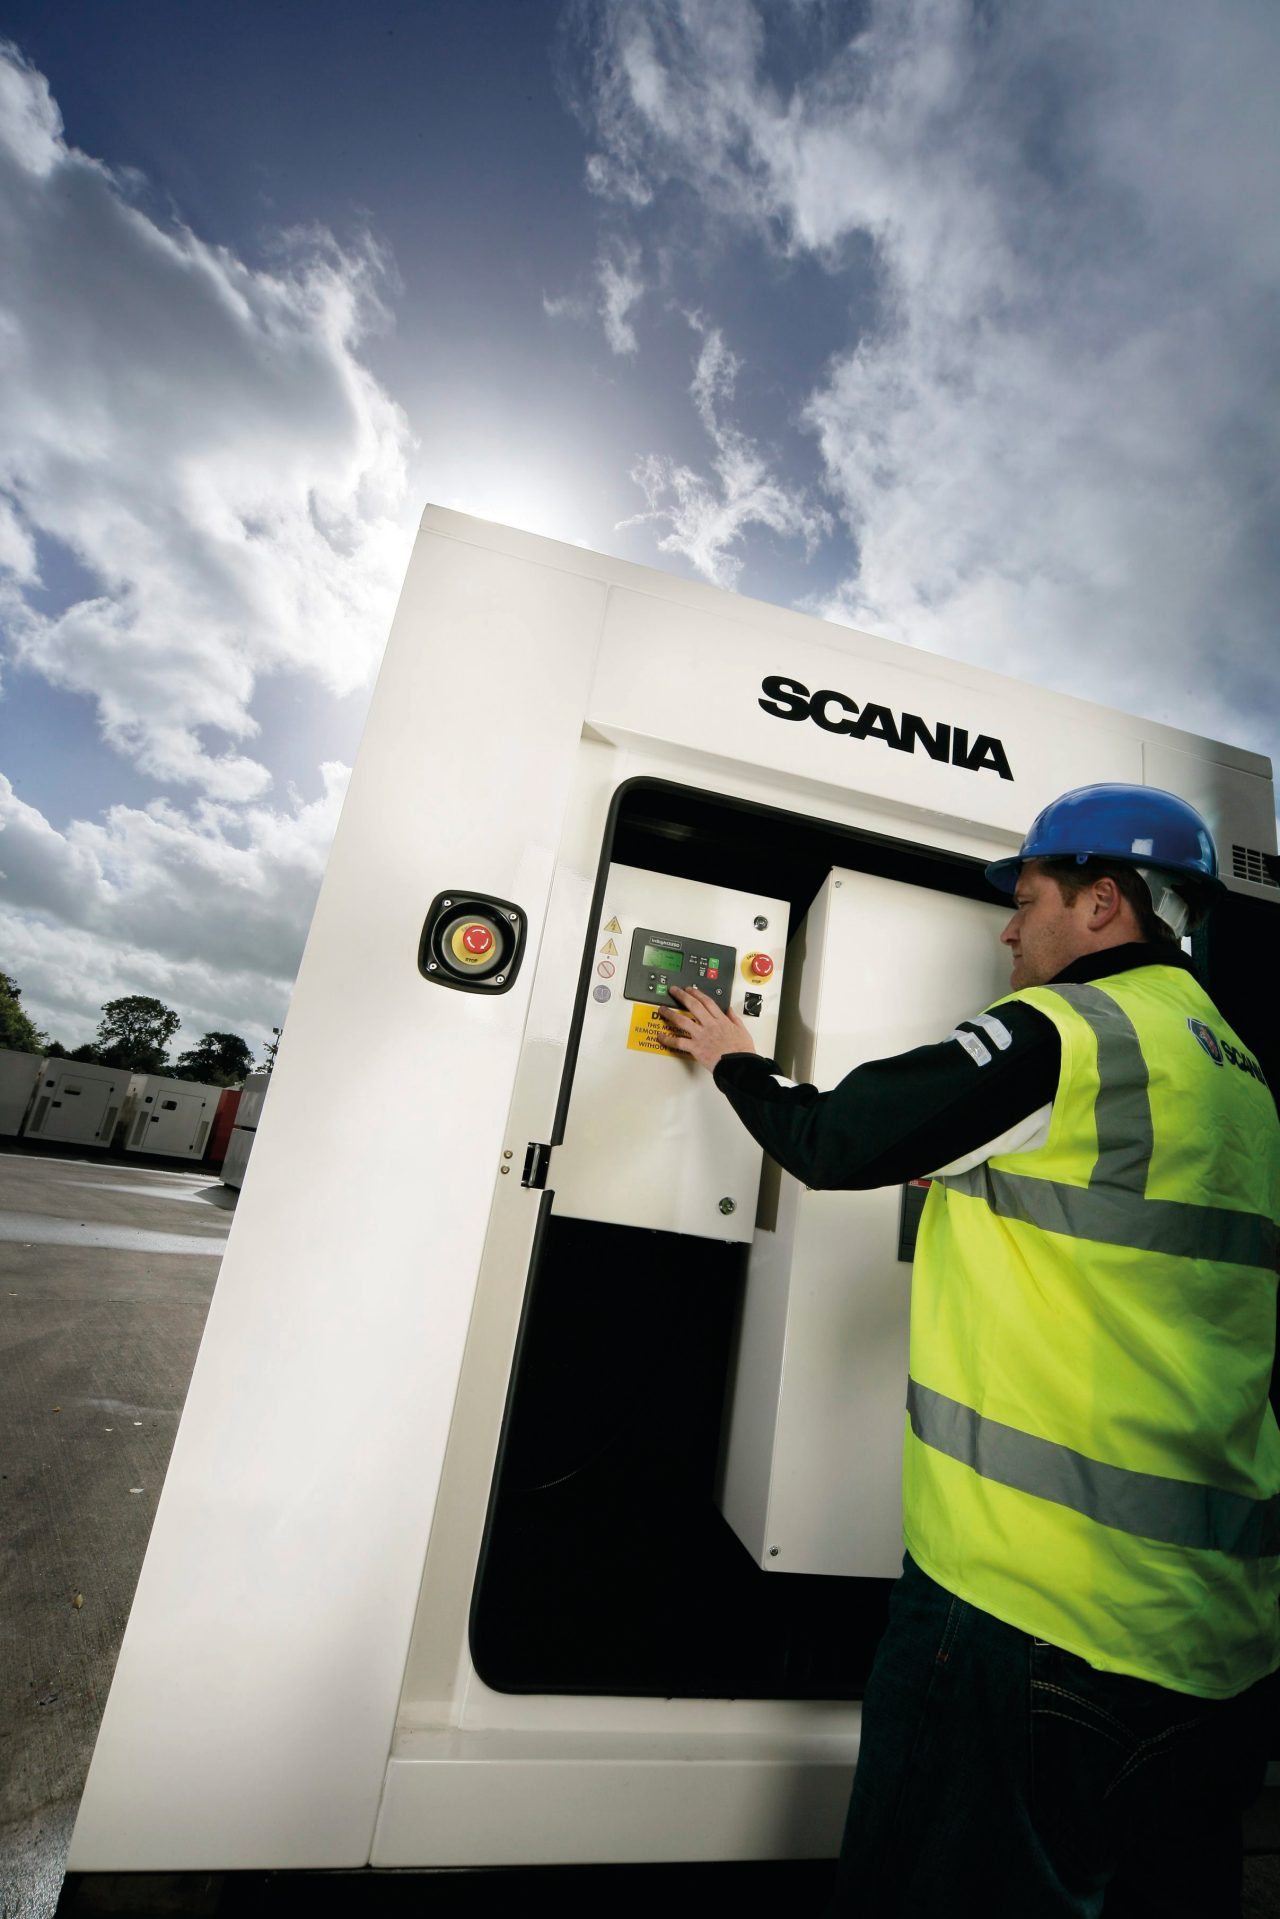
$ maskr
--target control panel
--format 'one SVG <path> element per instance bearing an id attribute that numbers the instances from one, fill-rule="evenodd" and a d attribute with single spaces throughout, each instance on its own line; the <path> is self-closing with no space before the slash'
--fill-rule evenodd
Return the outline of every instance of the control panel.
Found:
<path id="1" fill-rule="evenodd" d="M 721 1004 L 727 1006 L 736 958 L 736 949 L 720 941 L 679 936 L 640 926 L 633 932 L 624 992 L 625 998 L 657 1004 L 669 1003 L 670 988 L 696 986 Z"/>
<path id="2" fill-rule="evenodd" d="M 753 1234 L 762 1154 L 705 1069 L 671 1046 L 667 1013 L 683 1011 L 672 989 L 695 986 L 723 1009 L 741 1016 L 760 1055 L 773 1055 L 789 914 L 785 901 L 614 863 L 588 935 L 578 1043 L 563 1139 L 552 1147 L 545 1180 L 557 1213 L 586 1220 L 748 1242 Z"/>

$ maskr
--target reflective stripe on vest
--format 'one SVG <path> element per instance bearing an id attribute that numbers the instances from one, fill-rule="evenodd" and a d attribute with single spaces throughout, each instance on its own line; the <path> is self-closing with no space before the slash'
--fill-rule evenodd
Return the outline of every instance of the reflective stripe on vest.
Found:
<path id="1" fill-rule="evenodd" d="M 983 1416 L 959 1402 L 909 1380 L 907 1406 L 913 1432 L 922 1443 L 968 1466 L 982 1477 L 1072 1509 L 1101 1524 L 1140 1537 L 1247 1558 L 1264 1558 L 1280 1552 L 1280 1494 L 1260 1502 L 1202 1485 L 1119 1468 Z"/>
<path id="2" fill-rule="evenodd" d="M 943 1176 L 941 1184 L 967 1196 L 984 1200 L 994 1213 L 1069 1237 L 1135 1249 L 1275 1270 L 1278 1241 L 1275 1224 L 1269 1217 L 1238 1210 L 1144 1198 L 1153 1142 L 1147 1071 L 1136 1029 L 1112 996 L 1085 984 L 1051 988 L 1089 1024 L 1097 1041 L 1098 1091 L 1094 1109 L 1099 1153 L 1087 1187 L 992 1170 L 986 1162 L 961 1174 Z"/>
<path id="3" fill-rule="evenodd" d="M 953 1191 L 984 1200 L 995 1214 L 1074 1238 L 1135 1249 L 1274 1270 L 1277 1250 L 1277 1231 L 1270 1218 L 1240 1211 L 1167 1201 L 1148 1200 L 1032 1177 L 994 1171 L 984 1164 L 962 1173 L 943 1177 L 940 1182 Z"/>

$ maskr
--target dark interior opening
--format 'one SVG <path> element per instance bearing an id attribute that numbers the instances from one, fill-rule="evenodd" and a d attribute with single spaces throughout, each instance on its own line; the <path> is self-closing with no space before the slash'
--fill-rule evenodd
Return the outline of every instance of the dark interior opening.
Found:
<path id="1" fill-rule="evenodd" d="M 656 1696 L 860 1698 L 885 1621 L 892 1581 L 766 1572 L 757 1566 L 718 1511 L 714 1493 L 729 1356 L 746 1269 L 746 1247 L 557 1217 L 548 1192 L 532 1261 L 472 1608 L 470 1650 L 485 1683 L 502 1691 Z M 990 902 L 981 862 L 660 781 L 637 779 L 618 790 L 606 831 L 578 998 L 585 1000 L 607 868 L 616 862 L 787 899 L 793 933 L 833 864 Z M 1211 993 L 1275 1078 L 1274 908 L 1229 897 L 1195 957 Z M 562 1138 L 576 1060 L 577 1028 L 571 1036 L 554 1137 Z"/>
<path id="2" fill-rule="evenodd" d="M 730 1349 L 745 1276 L 746 1247 L 558 1217 L 549 1193 L 531 1269 L 472 1611 L 472 1656 L 484 1681 L 498 1690 L 701 1697 L 860 1698 L 887 1614 L 890 1581 L 767 1572 L 757 1566 L 720 1514 L 714 1495 Z M 639 779 L 618 790 L 602 849 L 592 936 L 609 864 L 621 863 L 787 900 L 793 932 L 834 864 L 989 899 L 978 863 L 661 781 Z M 555 1135 L 562 1138 L 576 1056 L 577 1030 L 571 1040 Z M 593 936 L 583 956 L 582 1004 L 594 950 Z"/>

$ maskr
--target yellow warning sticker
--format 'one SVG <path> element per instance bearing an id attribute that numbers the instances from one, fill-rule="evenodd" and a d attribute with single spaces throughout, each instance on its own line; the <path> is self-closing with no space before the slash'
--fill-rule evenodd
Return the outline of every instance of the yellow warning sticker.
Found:
<path id="1" fill-rule="evenodd" d="M 618 933 L 622 931 L 621 925 L 616 916 L 613 916 L 602 930 L 607 933 Z"/>
<path id="2" fill-rule="evenodd" d="M 627 1049 L 652 1054 L 661 1054 L 669 1058 L 678 1059 L 682 1056 L 664 1043 L 664 1036 L 670 1037 L 671 1029 L 666 1023 L 659 1008 L 645 1003 L 633 1006 L 627 1042 Z"/>
<path id="3" fill-rule="evenodd" d="M 609 939 L 600 950 L 601 954 L 606 957 L 616 957 L 618 950 L 612 939 Z"/>

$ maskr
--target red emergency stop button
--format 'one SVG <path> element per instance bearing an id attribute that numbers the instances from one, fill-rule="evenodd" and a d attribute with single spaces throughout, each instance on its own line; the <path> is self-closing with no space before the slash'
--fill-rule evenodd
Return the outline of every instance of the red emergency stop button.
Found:
<path id="1" fill-rule="evenodd" d="M 758 953 L 752 956 L 749 965 L 750 974 L 754 979 L 761 980 L 768 979 L 772 975 L 774 968 L 773 960 L 768 954 Z"/>
<path id="2" fill-rule="evenodd" d="M 502 937 L 497 925 L 478 916 L 473 918 L 460 916 L 447 931 L 447 949 L 450 962 L 455 963 L 458 969 L 472 972 L 478 977 L 499 966 L 502 958 Z"/>

